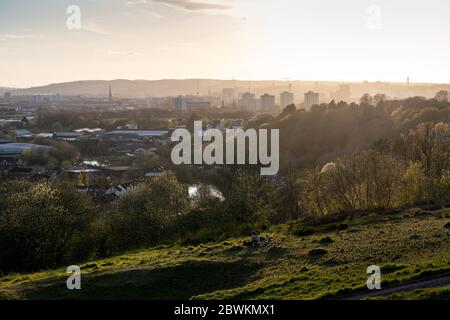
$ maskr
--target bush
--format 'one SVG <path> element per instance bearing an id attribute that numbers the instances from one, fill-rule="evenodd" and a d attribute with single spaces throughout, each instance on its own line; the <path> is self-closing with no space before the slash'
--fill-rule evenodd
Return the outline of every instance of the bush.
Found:
<path id="1" fill-rule="evenodd" d="M 68 185 L 54 185 L 43 182 L 35 183 L 19 181 L 3 184 L 0 188 L 2 195 L 0 219 L 0 271 L 6 272 L 13 271 L 34 270 L 40 268 L 56 266 L 66 260 L 73 249 L 73 238 L 82 232 L 89 222 L 91 212 L 90 201 L 83 195 L 78 193 Z"/>
<path id="2" fill-rule="evenodd" d="M 321 239 L 318 241 L 320 244 L 324 244 L 324 245 L 328 244 L 333 243 L 333 241 L 331 237 L 327 236 L 328 237 L 325 237 Z"/>
<path id="3" fill-rule="evenodd" d="M 146 245 L 151 245 L 168 238 L 175 237 L 176 233 L 176 221 L 179 216 L 185 214 L 189 206 L 187 190 L 184 186 L 180 184 L 172 173 L 165 173 L 158 177 L 148 179 L 129 188 L 125 196 L 117 202 L 111 218 L 111 235 L 114 248 L 118 251 Z"/>
<path id="4" fill-rule="evenodd" d="M 296 226 L 292 228 L 292 233 L 295 235 L 300 237 L 307 236 L 311 235 L 319 231 L 318 230 L 318 229 L 314 227 L 310 226 Z"/>
<path id="5" fill-rule="evenodd" d="M 327 250 L 320 248 L 316 248 L 311 250 L 308 252 L 308 257 L 316 257 L 325 255 L 329 252 Z"/>

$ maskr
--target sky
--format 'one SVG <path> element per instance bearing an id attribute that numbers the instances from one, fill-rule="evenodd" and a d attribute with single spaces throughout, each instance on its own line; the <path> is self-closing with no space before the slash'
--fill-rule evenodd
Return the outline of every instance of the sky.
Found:
<path id="1" fill-rule="evenodd" d="M 293 79 L 297 80 L 370 81 L 404 82 L 409 75 L 412 82 L 450 83 L 450 0 L 197 0 L 0 0 L 0 87 L 27 87 L 59 82 L 95 79 L 176 79 L 193 78 L 271 80 Z M 80 16 L 73 16 L 74 10 L 67 13 L 68 7 L 75 5 L 80 9 Z"/>

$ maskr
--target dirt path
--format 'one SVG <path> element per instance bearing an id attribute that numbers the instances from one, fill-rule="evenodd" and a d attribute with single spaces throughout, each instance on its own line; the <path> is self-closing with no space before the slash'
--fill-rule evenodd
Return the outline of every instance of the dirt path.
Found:
<path id="1" fill-rule="evenodd" d="M 365 292 L 358 292 L 341 298 L 339 299 L 346 300 L 359 300 L 370 297 L 382 296 L 386 296 L 398 292 L 404 292 L 413 291 L 419 289 L 430 288 L 434 288 L 444 286 L 450 284 L 450 273 L 445 274 L 425 279 L 412 281 L 392 286 L 379 290 L 370 291 L 368 290 Z"/>

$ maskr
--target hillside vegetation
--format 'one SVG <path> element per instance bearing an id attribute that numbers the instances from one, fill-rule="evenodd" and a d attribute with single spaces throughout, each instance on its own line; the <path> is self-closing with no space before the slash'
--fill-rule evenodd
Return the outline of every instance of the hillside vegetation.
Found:
<path id="1" fill-rule="evenodd" d="M 82 289 L 70 291 L 66 287 L 65 268 L 25 274 L 10 274 L 0 278 L 0 297 L 6 299 L 207 299 L 308 299 L 343 298 L 353 294 L 366 292 L 366 268 L 374 263 L 382 268 L 382 288 L 397 284 L 443 274 L 450 272 L 450 248 L 449 209 L 434 210 L 412 209 L 412 210 L 349 216 L 337 222 L 309 226 L 293 223 L 276 226 L 262 235 L 269 239 L 268 245 L 259 248 L 250 248 L 243 245 L 246 238 L 231 238 L 225 241 L 202 244 L 198 246 L 164 245 L 92 262 L 82 264 Z M 439 288 L 423 289 L 410 292 L 401 292 L 379 298 L 449 298 L 449 285 Z"/>

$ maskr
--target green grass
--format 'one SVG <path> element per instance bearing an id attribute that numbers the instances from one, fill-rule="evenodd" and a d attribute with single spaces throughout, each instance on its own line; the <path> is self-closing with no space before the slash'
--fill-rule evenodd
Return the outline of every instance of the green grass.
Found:
<path id="1" fill-rule="evenodd" d="M 195 245 L 167 245 L 82 264 L 82 290 L 67 291 L 65 281 L 67 276 L 64 268 L 26 274 L 11 274 L 0 278 L 0 299 L 315 299 L 338 298 L 354 292 L 364 292 L 367 278 L 366 270 L 369 265 L 375 264 L 381 266 L 383 287 L 450 271 L 450 230 L 443 226 L 448 220 L 450 209 L 423 211 L 412 210 L 389 214 L 370 214 L 365 217 L 347 218 L 343 221 L 323 225 L 305 226 L 294 223 L 275 227 L 262 235 L 272 239 L 269 245 L 254 249 L 242 245 L 248 238 L 235 238 Z M 447 298 L 449 287 L 393 295 L 387 298 L 402 298 L 402 294 L 411 298 Z M 298 232 L 306 228 L 309 232 Z"/>
<path id="2" fill-rule="evenodd" d="M 382 300 L 386 299 L 401 300 L 450 300 L 450 286 L 445 286 L 438 288 L 420 289 L 409 292 L 401 292 L 382 297 L 374 297 L 370 299 Z"/>

